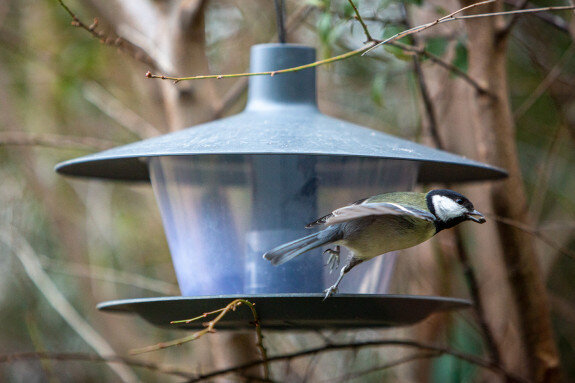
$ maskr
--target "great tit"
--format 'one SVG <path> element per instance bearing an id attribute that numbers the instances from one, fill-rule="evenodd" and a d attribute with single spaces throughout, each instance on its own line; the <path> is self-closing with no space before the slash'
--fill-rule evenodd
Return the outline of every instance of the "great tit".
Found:
<path id="1" fill-rule="evenodd" d="M 342 278 L 354 267 L 363 262 L 385 253 L 411 247 L 426 241 L 442 230 L 453 227 L 462 222 L 470 220 L 481 224 L 485 222 L 484 216 L 474 208 L 473 204 L 464 196 L 454 191 L 445 189 L 436 189 L 427 193 L 407 192 L 399 192 L 383 194 L 360 200 L 350 205 L 335 210 L 331 213 L 307 225 L 306 228 L 325 227 L 323 230 L 277 247 L 262 255 L 274 265 L 282 264 L 305 252 L 324 245 L 336 245 L 334 249 L 329 249 L 324 252 L 330 255 L 328 262 L 333 269 L 339 265 L 339 244 L 351 249 L 352 255 L 347 264 L 341 269 L 339 277 L 334 285 L 325 290 L 326 298 L 336 293 Z"/>

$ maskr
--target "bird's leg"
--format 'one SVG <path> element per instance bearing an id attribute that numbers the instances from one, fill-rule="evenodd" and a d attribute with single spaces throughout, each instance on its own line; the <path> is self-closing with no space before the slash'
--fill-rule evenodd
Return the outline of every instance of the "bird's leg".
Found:
<path id="1" fill-rule="evenodd" d="M 324 300 L 333 295 L 337 293 L 338 287 L 345 274 L 349 272 L 352 268 L 359 264 L 363 262 L 363 260 L 353 257 L 352 257 L 347 265 L 342 268 L 340 272 L 340 274 L 335 284 L 333 285 L 329 288 L 324 291 L 326 294 L 324 298 Z"/>
<path id="2" fill-rule="evenodd" d="M 329 255 L 326 266 L 327 265 L 328 265 L 331 273 L 339 266 L 340 258 L 340 252 L 341 250 L 339 245 L 337 245 L 333 249 L 329 248 L 324 251 L 323 254 L 327 254 Z"/>

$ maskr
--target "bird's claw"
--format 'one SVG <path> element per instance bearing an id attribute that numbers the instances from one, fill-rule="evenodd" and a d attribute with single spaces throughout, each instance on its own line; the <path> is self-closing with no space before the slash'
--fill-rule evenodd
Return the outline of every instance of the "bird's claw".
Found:
<path id="1" fill-rule="evenodd" d="M 331 273 L 336 269 L 339 267 L 340 257 L 340 246 L 335 246 L 334 250 L 329 248 L 323 252 L 323 254 L 327 254 L 329 255 L 326 266 L 329 266 L 330 272 Z"/>
<path id="2" fill-rule="evenodd" d="M 323 291 L 326 293 L 326 294 L 323 300 L 324 302 L 328 297 L 332 296 L 337 293 L 338 289 L 337 285 L 334 285 L 329 288 Z"/>

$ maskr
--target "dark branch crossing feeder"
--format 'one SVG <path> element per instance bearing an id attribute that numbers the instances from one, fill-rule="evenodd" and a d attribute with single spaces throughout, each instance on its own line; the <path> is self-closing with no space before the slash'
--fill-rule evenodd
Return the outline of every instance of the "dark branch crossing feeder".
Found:
<path id="1" fill-rule="evenodd" d="M 433 149 L 321 114 L 316 103 L 315 72 L 313 68 L 291 73 L 250 77 L 248 101 L 245 111 L 237 115 L 65 162 L 57 165 L 57 172 L 66 175 L 133 181 L 151 181 L 160 209 L 182 297 L 149 298 L 108 302 L 99 305 L 103 310 L 135 312 L 155 324 L 166 325 L 172 320 L 189 318 L 224 306 L 234 298 L 241 297 L 255 301 L 264 328 L 286 328 L 386 326 L 413 323 L 435 311 L 466 306 L 466 301 L 452 298 L 385 295 L 394 260 L 394 254 L 379 257 L 358 267 L 344 279 L 339 294 L 322 302 L 323 290 L 332 284 L 338 273 L 329 274 L 319 249 L 275 268 L 261 256 L 266 250 L 309 233 L 304 226 L 318 217 L 357 199 L 384 192 L 412 189 L 418 182 L 454 182 L 498 179 L 506 175 L 502 170 L 448 153 Z M 309 47 L 289 44 L 266 44 L 252 47 L 251 72 L 272 71 L 306 64 L 315 61 L 315 50 Z M 239 310 L 229 314 L 220 327 L 249 327 L 250 315 Z"/>

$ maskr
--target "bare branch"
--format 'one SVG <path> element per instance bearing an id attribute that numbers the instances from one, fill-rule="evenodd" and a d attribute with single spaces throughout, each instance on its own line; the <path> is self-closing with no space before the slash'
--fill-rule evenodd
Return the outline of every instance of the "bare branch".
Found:
<path id="1" fill-rule="evenodd" d="M 167 282 L 150 278 L 137 274 L 110 268 L 75 262 L 61 262 L 44 256 L 40 260 L 43 267 L 51 271 L 70 275 L 102 280 L 118 284 L 122 284 L 132 286 L 166 295 L 179 295 L 179 290 L 177 285 Z"/>
<path id="2" fill-rule="evenodd" d="M 573 56 L 575 52 L 575 43 L 571 43 L 567 50 L 563 54 L 559 61 L 552 69 L 537 87 L 522 104 L 518 107 L 514 113 L 514 117 L 516 120 L 522 117 L 527 110 L 544 94 L 553 83 L 559 77 L 565 66 Z"/>
<path id="3" fill-rule="evenodd" d="M 256 331 L 256 343 L 262 357 L 262 362 L 264 365 L 264 378 L 269 379 L 270 372 L 269 371 L 267 351 L 263 345 L 263 337 L 258 315 L 255 309 L 255 305 L 250 301 L 243 299 L 235 299 L 223 308 L 208 312 L 190 319 L 172 321 L 171 324 L 188 323 L 203 319 L 214 314 L 218 314 L 214 319 L 207 323 L 205 328 L 189 336 L 168 342 L 165 342 L 135 350 L 130 353 L 135 354 L 140 354 L 180 345 L 197 339 L 208 333 L 215 333 L 215 326 L 222 318 L 231 311 L 234 311 L 243 304 L 248 306 L 251 310 L 254 321 L 253 323 Z"/>
<path id="4" fill-rule="evenodd" d="M 575 252 L 571 250 L 557 245 L 553 240 L 536 228 L 534 228 L 521 222 L 511 219 L 491 214 L 484 214 L 489 218 L 501 223 L 518 229 L 522 231 L 532 235 L 540 240 L 561 254 L 574 260 L 575 260 Z"/>
<path id="5" fill-rule="evenodd" d="M 520 13 L 514 13 L 508 22 L 498 33 L 498 38 L 504 38 L 509 35 L 509 34 L 518 21 L 520 16 Z M 515 9 L 518 10 L 522 10 L 526 8 L 528 4 L 528 0 L 519 0 L 519 2 L 515 5 Z"/>
<path id="6" fill-rule="evenodd" d="M 412 59 L 413 66 L 416 76 L 427 118 L 429 131 L 437 148 L 444 149 L 444 145 L 438 130 L 438 122 L 435 109 L 433 105 L 424 73 L 421 66 L 420 55 L 414 55 Z M 403 23 L 405 27 L 410 28 L 411 25 L 405 4 L 401 4 L 401 8 L 403 17 Z M 419 45 L 419 40 L 415 34 L 412 38 L 414 48 Z"/>
<path id="7" fill-rule="evenodd" d="M 27 275 L 46 299 L 48 302 L 81 338 L 103 358 L 107 355 L 111 355 L 116 354 L 110 345 L 76 310 L 61 292 L 47 274 L 43 270 L 35 252 L 28 242 L 21 236 L 16 233 L 15 229 L 9 226 L 7 230 L 0 231 L 0 241 L 6 244 L 17 257 L 22 264 Z M 109 366 L 123 381 L 132 382 L 137 382 L 138 380 L 134 372 L 123 365 L 111 364 Z"/>
<path id="8" fill-rule="evenodd" d="M 64 135 L 44 134 L 23 132 L 19 131 L 7 131 L 5 132 L 0 132 L 0 146 L 36 146 L 57 148 L 64 149 L 97 150 L 104 150 L 115 146 L 119 143 L 102 139 L 90 137 L 80 137 Z"/>
<path id="9" fill-rule="evenodd" d="M 467 10 L 483 5 L 495 2 L 497 0 L 485 0 L 459 9 L 447 15 L 437 19 L 434 21 L 429 23 L 414 27 L 396 34 L 380 42 L 379 42 L 364 53 L 365 54 L 381 45 L 397 40 L 412 34 L 420 32 L 441 23 L 452 21 L 456 19 L 455 16 L 460 13 Z"/>
<path id="10" fill-rule="evenodd" d="M 526 9 L 510 11 L 495 12 L 480 14 L 464 15 L 456 16 L 456 14 L 475 7 L 491 3 L 497 0 L 488 0 L 481 2 L 472 4 L 462 8 L 448 15 L 429 23 L 418 26 L 399 33 L 389 38 L 378 43 L 371 47 L 361 55 L 366 55 L 370 51 L 380 46 L 402 38 L 412 34 L 420 32 L 436 25 L 448 22 L 462 20 L 507 15 L 524 14 L 550 11 L 567 10 L 575 9 L 575 6 L 559 6 L 539 8 Z"/>
<path id="11" fill-rule="evenodd" d="M 407 36 L 427 29 L 439 24 L 453 21 L 513 14 L 541 12 L 556 10 L 566 10 L 575 9 L 575 6 L 565 6 L 549 7 L 489 13 L 459 16 L 455 16 L 462 12 L 469 9 L 494 2 L 495 0 L 486 0 L 462 8 L 432 22 L 408 29 L 382 41 L 376 40 L 372 40 L 364 47 L 329 58 L 304 65 L 275 71 L 228 74 L 202 75 L 183 77 L 176 77 L 154 74 L 149 71 L 144 75 L 148 78 L 167 80 L 171 80 L 177 83 L 181 81 L 211 79 L 218 79 L 268 75 L 272 76 L 284 73 L 294 72 L 327 64 L 347 59 L 360 54 L 364 55 L 381 45 L 390 43 Z"/>
<path id="12" fill-rule="evenodd" d="M 475 313 L 490 356 L 494 363 L 499 364 L 501 363 L 501 356 L 494 336 L 488 324 L 487 317 L 484 308 L 484 303 L 479 288 L 479 283 L 474 269 L 469 259 L 469 257 L 463 241 L 463 237 L 460 228 L 456 227 L 455 230 L 455 237 L 457 252 L 469 290 L 474 306 Z"/>
<path id="13" fill-rule="evenodd" d="M 347 374 L 343 376 L 332 379 L 329 381 L 335 381 L 348 382 L 360 378 L 364 376 L 375 372 L 379 372 L 385 370 L 405 364 L 414 361 L 424 359 L 428 359 L 438 357 L 442 354 L 438 352 L 424 352 L 422 353 L 418 353 L 405 357 L 396 360 L 382 365 L 373 367 L 362 371 L 351 374 Z"/>
<path id="14" fill-rule="evenodd" d="M 215 106 L 210 118 L 211 119 L 219 118 L 234 104 L 247 88 L 248 83 L 247 78 L 239 78 L 227 92 L 219 104 Z M 286 31 L 289 33 L 294 30 L 304 21 L 309 14 L 312 8 L 311 5 L 303 4 L 292 13 L 286 24 Z"/>
<path id="15" fill-rule="evenodd" d="M 437 353 L 439 355 L 449 355 L 472 364 L 489 370 L 499 375 L 505 376 L 509 382 L 527 382 L 526 380 L 509 372 L 502 367 L 490 361 L 485 360 L 473 355 L 464 353 L 450 348 L 425 344 L 410 340 L 392 339 L 394 340 L 380 340 L 339 344 L 333 343 L 319 347 L 286 354 L 268 357 L 268 363 L 283 361 L 287 361 L 298 358 L 310 356 L 320 353 L 331 352 L 348 349 L 355 350 L 372 347 L 402 347 L 413 348 L 425 351 Z M 199 375 L 194 378 L 189 380 L 188 383 L 193 383 L 236 372 L 251 368 L 259 365 L 265 362 L 257 360 L 244 364 Z"/>
<path id="16" fill-rule="evenodd" d="M 519 10 L 507 11 L 496 12 L 481 14 L 468 15 L 458 16 L 446 21 L 450 21 L 468 19 L 482 18 L 489 17 L 509 15 L 522 14 L 537 13 L 541 12 L 554 11 L 571 10 L 575 9 L 575 6 L 549 6 L 551 7 L 536 8 Z"/>
<path id="17" fill-rule="evenodd" d="M 568 34 L 570 34 L 569 25 L 564 19 L 556 15 L 549 13 L 545 13 L 541 12 L 535 14 L 535 16 L 559 30 Z M 506 4 L 512 5 L 518 8 L 522 0 L 505 0 Z M 528 4 L 528 8 L 534 8 L 534 6 Z"/>
<path id="18" fill-rule="evenodd" d="M 363 29 L 366 36 L 367 42 L 371 42 L 375 40 L 371 37 L 371 36 L 367 26 L 353 1 L 354 0 L 348 0 L 349 3 L 352 7 L 355 13 L 355 19 L 359 21 Z"/>
<path id="19" fill-rule="evenodd" d="M 152 78 L 166 80 L 171 80 L 177 83 L 181 81 L 211 79 L 218 79 L 257 76 L 262 76 L 266 75 L 271 76 L 277 75 L 285 73 L 295 72 L 343 60 L 363 53 L 374 46 L 375 42 L 369 45 L 337 56 L 303 65 L 274 71 L 256 72 L 232 74 L 205 75 L 185 77 L 174 77 L 162 75 L 156 75 L 148 71 L 145 76 L 148 78 Z"/>
<path id="20" fill-rule="evenodd" d="M 422 68 L 421 67 L 421 63 L 418 57 L 414 55 L 413 63 L 421 95 L 425 109 L 429 126 L 429 130 L 438 149 L 444 149 L 445 147 L 439 134 L 438 125 L 437 119 L 433 103 L 432 102 Z"/>
<path id="21" fill-rule="evenodd" d="M 83 87 L 83 92 L 86 99 L 108 116 L 117 122 L 127 130 L 136 135 L 139 139 L 147 138 L 159 135 L 160 131 L 143 118 L 133 111 L 126 107 L 101 85 L 95 82 L 90 82 Z"/>
<path id="22" fill-rule="evenodd" d="M 138 367 L 165 374 L 172 375 L 184 378 L 193 378 L 194 373 L 153 363 L 142 361 L 120 356 L 105 356 L 83 353 L 40 352 L 21 352 L 23 353 L 0 354 L 0 364 L 5 363 L 11 363 L 24 360 L 45 360 L 68 361 L 75 361 L 96 362 L 120 364 L 132 367 Z"/>
<path id="23" fill-rule="evenodd" d="M 394 41 L 389 44 L 408 52 L 412 52 L 418 54 L 443 67 L 459 77 L 466 82 L 471 86 L 477 90 L 480 94 L 484 94 L 489 95 L 488 91 L 485 87 L 480 84 L 468 74 L 464 71 L 450 63 L 431 53 L 426 50 L 422 47 L 412 46 L 398 41 Z"/>
<path id="24" fill-rule="evenodd" d="M 135 45 L 129 41 L 121 37 L 112 37 L 108 36 L 103 33 L 96 30 L 98 23 L 98 19 L 94 18 L 93 24 L 88 25 L 81 21 L 73 11 L 65 4 L 63 0 L 57 0 L 60 5 L 68 14 L 72 19 L 71 25 L 82 29 L 86 31 L 95 38 L 105 45 L 116 47 L 121 51 L 152 68 L 157 68 L 156 61 L 141 48 Z"/>

